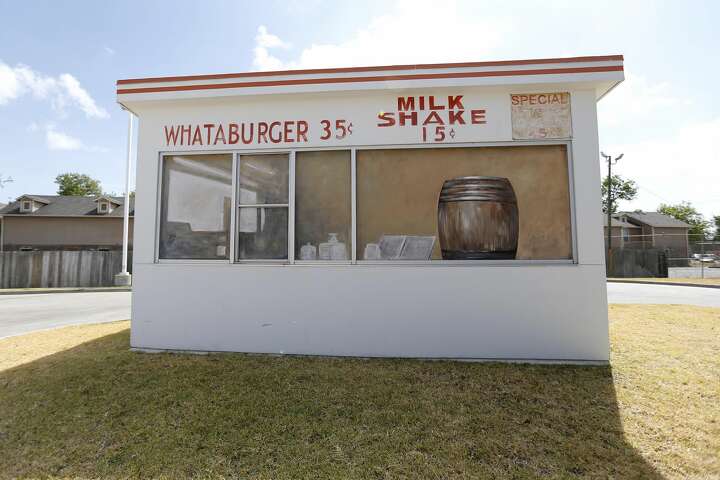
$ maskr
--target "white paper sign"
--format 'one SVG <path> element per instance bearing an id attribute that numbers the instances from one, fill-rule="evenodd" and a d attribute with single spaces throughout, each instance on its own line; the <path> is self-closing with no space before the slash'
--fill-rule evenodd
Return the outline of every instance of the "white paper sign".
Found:
<path id="1" fill-rule="evenodd" d="M 519 140 L 532 139 L 545 139 L 568 138 L 572 136 L 570 101 L 570 94 L 566 92 L 557 92 L 553 93 L 511 94 L 512 138 Z"/>

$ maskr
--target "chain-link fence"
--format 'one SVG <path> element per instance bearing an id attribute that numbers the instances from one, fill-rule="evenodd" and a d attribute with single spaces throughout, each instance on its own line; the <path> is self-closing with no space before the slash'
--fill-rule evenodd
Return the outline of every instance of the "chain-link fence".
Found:
<path id="1" fill-rule="evenodd" d="M 688 233 L 652 232 L 634 234 L 614 232 L 618 229 L 613 228 L 611 255 L 607 259 L 607 236 L 605 242 L 608 277 L 651 277 L 720 279 L 720 241 L 709 240 L 702 235 L 686 234 Z"/>

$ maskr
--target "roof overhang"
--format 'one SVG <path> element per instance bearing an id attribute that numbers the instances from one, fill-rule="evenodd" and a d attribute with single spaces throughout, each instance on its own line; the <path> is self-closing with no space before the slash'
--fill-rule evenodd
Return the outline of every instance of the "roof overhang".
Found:
<path id="1" fill-rule="evenodd" d="M 623 59 L 620 55 L 484 62 L 451 63 L 295 70 L 127 79 L 117 81 L 117 102 L 132 112 L 135 103 L 150 101 L 253 95 L 310 93 L 421 88 L 432 88 L 454 86 L 495 86 L 510 85 L 531 87 L 535 85 L 562 85 L 575 84 L 595 90 L 597 100 L 601 98 L 624 79 Z"/>
<path id="2" fill-rule="evenodd" d="M 28 195 L 26 194 L 17 198 L 16 201 L 29 200 L 46 205 L 50 205 L 48 204 L 52 203 L 42 198 L 37 197 L 32 195 Z"/>
<path id="3" fill-rule="evenodd" d="M 96 202 L 105 201 L 114 205 L 118 206 L 122 205 L 122 203 L 108 196 L 100 196 L 93 201 Z"/>

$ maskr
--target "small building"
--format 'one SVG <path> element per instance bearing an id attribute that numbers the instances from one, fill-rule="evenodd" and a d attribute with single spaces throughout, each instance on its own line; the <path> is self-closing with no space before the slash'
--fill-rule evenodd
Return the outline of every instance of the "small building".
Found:
<path id="1" fill-rule="evenodd" d="M 629 239 L 631 243 L 625 247 L 655 248 L 668 251 L 668 258 L 673 259 L 687 259 L 690 253 L 688 231 L 692 226 L 671 216 L 656 212 L 647 212 L 637 211 L 635 212 L 620 212 L 614 215 L 620 221 L 632 225 L 635 233 L 631 234 Z"/>
<path id="2" fill-rule="evenodd" d="M 611 229 L 612 244 L 613 248 L 627 248 L 640 246 L 642 243 L 642 237 L 641 239 L 642 230 L 639 226 L 626 222 L 612 216 L 612 231 Z M 607 237 L 607 214 L 602 214 L 605 243 L 606 249 L 608 244 Z"/>
<path id="3" fill-rule="evenodd" d="M 598 206 L 600 186 L 597 103 L 623 80 L 623 57 L 613 56 L 319 69 L 126 79 L 117 81 L 117 102 L 139 117 L 137 168 L 138 213 L 134 239 L 131 347 L 143 350 L 234 351 L 255 353 L 580 362 L 608 362 L 609 350 L 605 265 Z"/>
<path id="4" fill-rule="evenodd" d="M 124 197 L 108 196 L 90 197 L 84 196 L 34 195 L 23 195 L 15 201 L 0 209 L 0 251 L 36 250 L 122 250 L 123 229 Z M 132 241 L 134 201 L 131 197 L 130 212 L 130 242 Z"/>

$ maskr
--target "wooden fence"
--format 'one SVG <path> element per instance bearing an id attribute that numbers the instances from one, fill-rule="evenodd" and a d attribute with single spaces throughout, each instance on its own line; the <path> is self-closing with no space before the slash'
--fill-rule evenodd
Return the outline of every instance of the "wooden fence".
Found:
<path id="1" fill-rule="evenodd" d="M 114 282 L 114 275 L 121 271 L 122 251 L 11 251 L 9 252 L 0 252 L 0 288 L 41 288 L 64 287 L 99 287 L 112 286 Z M 129 251 L 128 261 L 129 269 L 132 264 L 132 255 Z"/>
<path id="2" fill-rule="evenodd" d="M 657 277 L 664 278 L 668 277 L 668 266 L 667 257 L 664 251 L 657 249 L 626 249 L 613 249 L 612 254 L 606 267 L 608 277 L 632 278 L 633 277 Z"/>

